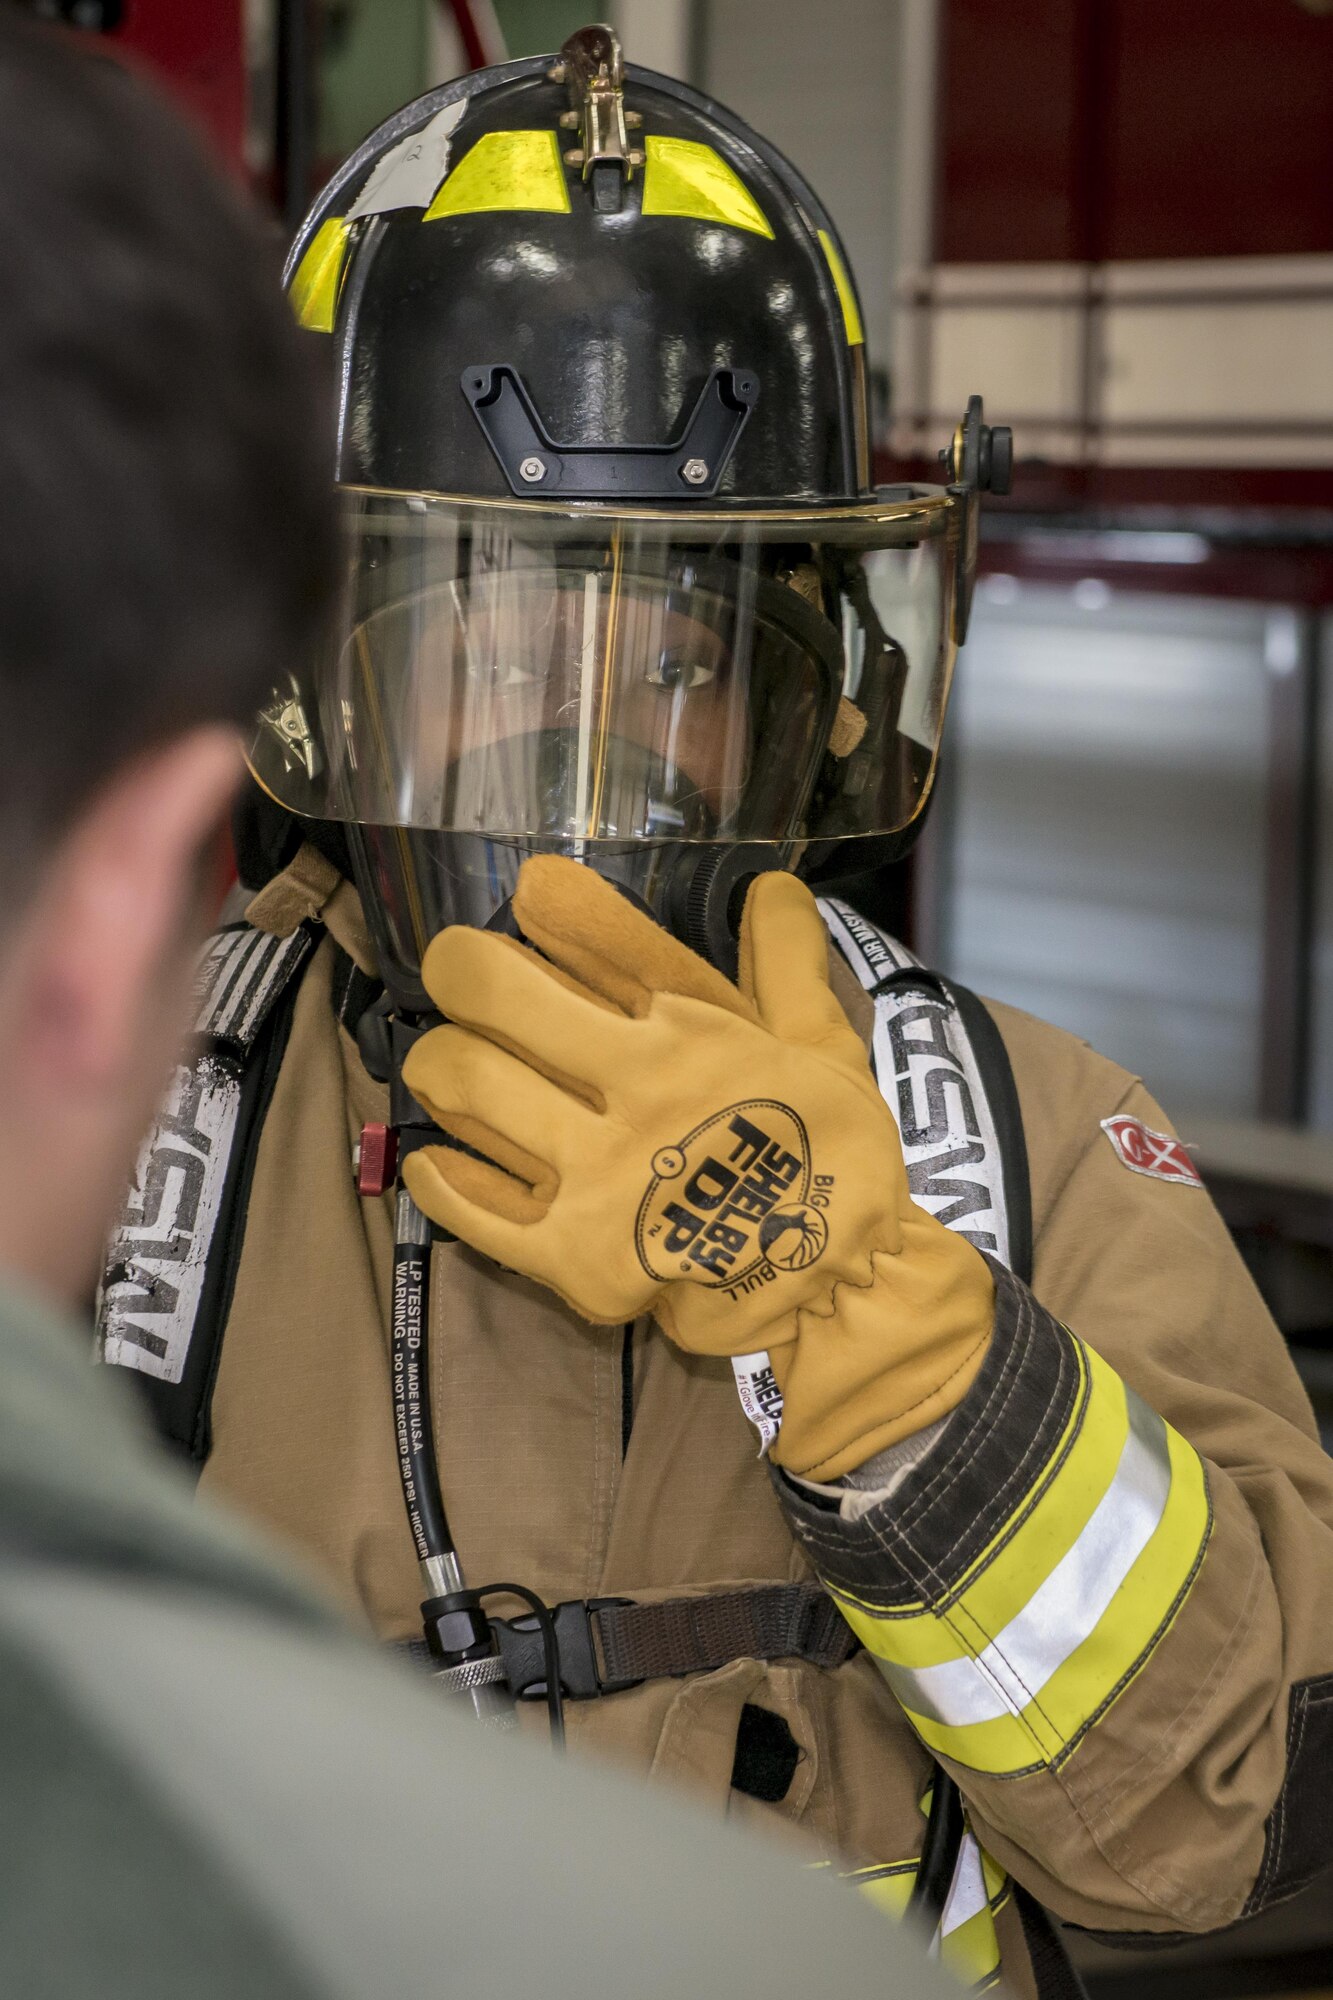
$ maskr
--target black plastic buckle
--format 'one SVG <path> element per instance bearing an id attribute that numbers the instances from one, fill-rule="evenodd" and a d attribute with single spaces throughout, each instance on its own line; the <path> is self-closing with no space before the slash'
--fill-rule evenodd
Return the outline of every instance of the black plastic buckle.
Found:
<path id="1" fill-rule="evenodd" d="M 599 1610 L 631 1605 L 635 1600 L 621 1597 L 602 1597 L 567 1601 L 552 1608 L 562 1689 L 567 1698 L 578 1700 L 590 1699 L 640 1685 L 639 1678 L 606 1679 L 599 1668 L 592 1618 Z M 508 1684 L 516 1700 L 544 1700 L 546 1692 L 545 1666 L 540 1625 L 534 1614 L 527 1613 L 513 1619 L 492 1619 L 492 1628 L 503 1661 Z"/>

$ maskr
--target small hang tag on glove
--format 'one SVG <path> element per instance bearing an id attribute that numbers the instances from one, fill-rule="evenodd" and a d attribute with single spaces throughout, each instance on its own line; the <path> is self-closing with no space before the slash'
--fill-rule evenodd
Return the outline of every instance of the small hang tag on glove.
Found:
<path id="1" fill-rule="evenodd" d="M 750 1354 L 730 1357 L 740 1402 L 745 1415 L 758 1432 L 761 1440 L 759 1456 L 765 1456 L 778 1436 L 782 1418 L 783 1400 L 768 1352 L 762 1350 Z"/>

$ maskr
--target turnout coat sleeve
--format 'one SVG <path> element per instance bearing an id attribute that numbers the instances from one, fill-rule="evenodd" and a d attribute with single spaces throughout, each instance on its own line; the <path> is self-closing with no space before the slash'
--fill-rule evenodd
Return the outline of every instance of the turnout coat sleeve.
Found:
<path id="1" fill-rule="evenodd" d="M 1101 1122 L 1126 1113 L 1160 1134 L 1171 1129 L 1143 1085 L 1072 1038 L 1005 1007 L 991 1006 L 1013 1063 L 1032 1164 L 1035 1240 L 1033 1290 L 998 1268 L 995 1337 L 984 1371 L 923 1459 L 884 1495 L 830 1499 L 778 1481 L 792 1527 L 927 1746 L 957 1778 L 982 1844 L 1063 1919 L 1110 1934 L 1194 1932 L 1220 1927 L 1297 1891 L 1333 1857 L 1333 1472 L 1288 1354 L 1204 1189 L 1127 1168 Z"/>

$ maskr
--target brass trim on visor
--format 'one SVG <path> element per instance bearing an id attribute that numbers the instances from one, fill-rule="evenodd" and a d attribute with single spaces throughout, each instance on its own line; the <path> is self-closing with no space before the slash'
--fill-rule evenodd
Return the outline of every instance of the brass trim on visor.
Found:
<path id="1" fill-rule="evenodd" d="M 499 511 L 570 519 L 598 518 L 626 522 L 658 522 L 682 533 L 696 526 L 717 527 L 785 524 L 803 531 L 801 539 L 818 539 L 808 531 L 824 523 L 831 529 L 861 526 L 870 530 L 883 523 L 918 524 L 921 535 L 946 535 L 950 516 L 960 503 L 944 488 L 919 486 L 907 499 L 862 501 L 835 508 L 821 507 L 759 508 L 739 502 L 733 507 L 630 507 L 613 502 L 523 499 L 512 496 L 466 496 L 420 489 L 401 489 L 358 484 L 339 484 L 337 491 L 344 495 L 382 499 L 415 500 L 474 512 Z"/>

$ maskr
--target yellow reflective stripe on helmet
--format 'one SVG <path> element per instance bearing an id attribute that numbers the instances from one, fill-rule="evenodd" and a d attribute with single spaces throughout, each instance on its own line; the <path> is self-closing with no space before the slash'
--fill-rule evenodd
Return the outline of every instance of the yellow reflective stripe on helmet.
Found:
<path id="1" fill-rule="evenodd" d="M 854 286 L 836 244 L 828 232 L 821 229 L 817 233 L 834 282 L 841 307 L 847 339 L 849 346 L 863 345 L 865 337 Z"/>
<path id="2" fill-rule="evenodd" d="M 642 201 L 642 214 L 683 217 L 740 228 L 772 239 L 774 232 L 753 194 L 713 147 L 700 142 L 665 136 L 648 136 L 645 142 L 646 160 Z"/>
<path id="3" fill-rule="evenodd" d="M 300 324 L 309 329 L 328 332 L 333 330 L 345 253 L 350 234 L 350 225 L 342 218 L 330 218 L 321 225 L 303 255 L 291 282 L 288 295 L 293 310 Z"/>
<path id="4" fill-rule="evenodd" d="M 1206 1545 L 1210 1516 L 1205 1476 L 1197 1453 L 1123 1384 L 1101 1358 L 1084 1350 L 1090 1391 L 1077 1436 L 1034 1512 L 980 1573 L 943 1609 L 890 1618 L 838 1595 L 846 1617 L 877 1661 L 923 1741 L 969 1768 L 1002 1774 L 1057 1760 L 1141 1666 L 1176 1613 Z M 1072 1539 L 1053 1533 L 1049 1513 L 1062 1509 L 1068 1492 Z"/>
<path id="5" fill-rule="evenodd" d="M 425 222 L 449 216 L 494 211 L 570 212 L 571 202 L 556 132 L 546 129 L 484 133 L 450 171 L 422 218 Z"/>

